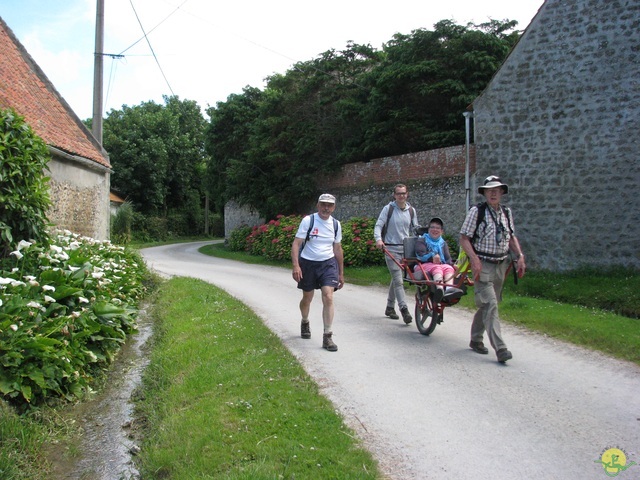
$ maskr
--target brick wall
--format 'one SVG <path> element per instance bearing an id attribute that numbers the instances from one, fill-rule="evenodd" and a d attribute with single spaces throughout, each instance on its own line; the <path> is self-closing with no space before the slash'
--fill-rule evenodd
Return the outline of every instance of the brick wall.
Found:
<path id="1" fill-rule="evenodd" d="M 640 0 L 547 0 L 485 92 L 474 103 L 478 179 L 494 173 L 500 175 L 509 183 L 511 192 L 509 196 L 520 238 L 531 266 L 565 269 L 588 263 L 600 265 L 622 264 L 640 267 L 640 168 L 638 132 L 640 113 Z"/>
<path id="2" fill-rule="evenodd" d="M 346 165 L 334 176 L 322 179 L 319 183 L 321 189 L 337 196 L 337 204 L 335 216 L 340 219 L 347 219 L 357 216 L 378 217 L 383 206 L 392 200 L 393 186 L 398 183 L 406 184 L 409 191 L 409 201 L 417 210 L 419 223 L 424 224 L 433 216 L 439 216 L 444 220 L 447 233 L 457 232 L 466 214 L 465 197 L 465 176 L 466 150 L 464 145 L 440 149 L 413 153 Z M 471 172 L 475 170 L 475 156 L 472 148 L 469 155 Z"/>
<path id="3" fill-rule="evenodd" d="M 466 213 L 465 198 L 465 178 L 466 150 L 464 146 L 456 146 L 447 148 L 390 157 L 346 165 L 337 174 L 319 180 L 319 191 L 333 193 L 337 198 L 335 217 L 343 221 L 358 216 L 377 218 L 381 210 L 392 198 L 393 186 L 398 183 L 407 184 L 409 191 L 409 202 L 416 208 L 419 222 L 425 225 L 432 216 L 439 216 L 444 220 L 446 232 L 453 234 L 458 231 Z M 255 225 L 265 222 L 251 208 L 240 206 L 230 201 L 225 207 L 225 234 L 228 238 L 231 231 L 241 225 Z M 474 151 L 472 147 L 469 155 L 471 172 L 475 169 Z M 306 207 L 310 213 L 315 210 L 315 201 Z"/>

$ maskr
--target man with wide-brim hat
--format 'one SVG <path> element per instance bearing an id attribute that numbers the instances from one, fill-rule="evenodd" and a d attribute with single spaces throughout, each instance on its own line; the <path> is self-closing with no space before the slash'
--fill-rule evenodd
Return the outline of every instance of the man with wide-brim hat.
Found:
<path id="1" fill-rule="evenodd" d="M 499 362 L 503 363 L 513 358 L 502 337 L 498 312 L 498 304 L 502 298 L 502 292 L 505 276 L 511 261 L 510 252 L 517 258 L 517 273 L 520 278 L 525 274 L 526 267 L 524 257 L 518 240 L 515 235 L 513 216 L 509 208 L 501 204 L 502 196 L 509 193 L 509 187 L 498 176 L 492 175 L 485 179 L 483 185 L 478 188 L 478 192 L 485 197 L 485 201 L 475 206 L 471 207 L 460 230 L 459 244 L 468 256 L 473 271 L 475 302 L 478 309 L 472 322 L 470 348 L 481 354 L 487 354 L 488 350 L 482 342 L 486 330 L 491 345 L 495 351 Z"/>
<path id="2" fill-rule="evenodd" d="M 483 186 L 478 187 L 478 194 L 484 195 L 485 191 L 488 189 L 500 187 L 504 195 L 509 193 L 508 185 L 504 184 L 499 177 L 495 176 L 490 176 L 485 179 Z"/>

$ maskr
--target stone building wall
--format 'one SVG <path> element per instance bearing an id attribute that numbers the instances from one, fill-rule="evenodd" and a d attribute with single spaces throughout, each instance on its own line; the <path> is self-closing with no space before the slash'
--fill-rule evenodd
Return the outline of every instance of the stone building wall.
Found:
<path id="1" fill-rule="evenodd" d="M 485 91 L 474 103 L 475 140 L 477 160 L 477 180 L 494 173 L 500 175 L 511 185 L 509 198 L 521 240 L 530 266 L 565 269 L 588 263 L 601 265 L 620 264 L 640 266 L 640 165 L 638 132 L 640 113 L 640 0 L 546 0 L 521 39 Z"/>
<path id="2" fill-rule="evenodd" d="M 79 163 L 54 155 L 48 164 L 50 180 L 50 193 L 52 205 L 48 213 L 48 217 L 55 227 L 100 240 L 108 240 L 109 236 L 110 205 L 109 200 L 110 176 L 109 171 L 97 165 L 93 165 L 89 162 Z"/>

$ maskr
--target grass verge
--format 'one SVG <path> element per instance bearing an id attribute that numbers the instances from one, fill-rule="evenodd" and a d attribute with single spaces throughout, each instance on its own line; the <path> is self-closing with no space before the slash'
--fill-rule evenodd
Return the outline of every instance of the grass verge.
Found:
<path id="1" fill-rule="evenodd" d="M 33 420 L 27 415 L 19 416 L 12 407 L 0 399 L 0 478 L 4 480 L 31 479 L 43 479 L 47 477 L 42 473 L 43 467 L 40 456 L 44 442 L 49 438 L 46 430 L 42 424 Z"/>
<path id="2" fill-rule="evenodd" d="M 619 359 L 633 362 L 640 367 L 640 320 L 626 317 L 602 310 L 537 298 L 528 297 L 516 294 L 507 287 L 504 293 L 503 300 L 499 307 L 501 319 L 505 322 L 524 327 L 529 330 L 603 353 Z M 475 309 L 473 291 L 472 287 L 458 305 L 464 308 Z"/>
<path id="3" fill-rule="evenodd" d="M 144 419 L 142 452 L 138 458 L 142 478 L 293 479 L 351 479 L 380 478 L 376 464 L 369 453 L 363 449 L 327 399 L 320 394 L 317 386 L 287 349 L 250 309 L 221 290 L 204 282 L 187 278 L 176 278 L 164 283 L 158 291 L 152 312 L 156 328 L 150 363 L 144 375 L 144 394 L 135 411 Z"/>

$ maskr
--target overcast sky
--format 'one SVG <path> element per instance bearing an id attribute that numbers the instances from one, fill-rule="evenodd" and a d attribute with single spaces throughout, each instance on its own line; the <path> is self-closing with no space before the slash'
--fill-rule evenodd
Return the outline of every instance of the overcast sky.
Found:
<path id="1" fill-rule="evenodd" d="M 204 109 L 249 86 L 263 88 L 265 76 L 285 72 L 296 62 L 310 60 L 330 49 L 342 50 L 350 40 L 379 49 L 397 33 L 408 34 L 419 28 L 432 29 L 436 22 L 447 18 L 461 25 L 506 19 L 519 21 L 518 29 L 525 30 L 544 0 L 399 0 L 382 2 L 378 0 L 325 0 L 321 2 L 308 2 L 304 0 L 105 0 L 104 54 L 123 55 L 122 59 L 104 56 L 104 112 L 152 100 L 163 104 L 162 96 L 174 94 L 183 99 L 194 100 Z M 96 11 L 96 0 L 0 0 L 0 15 L 61 94 L 81 119 L 92 117 Z"/>

